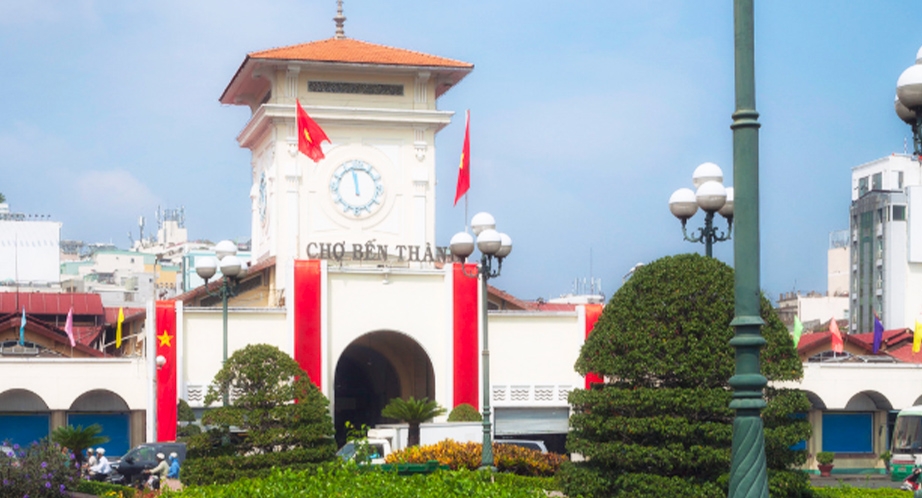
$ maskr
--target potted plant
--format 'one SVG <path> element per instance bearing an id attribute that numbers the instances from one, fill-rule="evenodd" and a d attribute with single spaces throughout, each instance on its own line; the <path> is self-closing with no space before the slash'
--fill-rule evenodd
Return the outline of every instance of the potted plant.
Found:
<path id="1" fill-rule="evenodd" d="M 880 454 L 879 459 L 882 460 L 885 466 L 886 473 L 890 474 L 890 463 L 892 455 L 891 450 L 886 450 Z"/>
<path id="2" fill-rule="evenodd" d="M 834 458 L 834 453 L 825 451 L 817 453 L 816 458 L 820 472 L 820 476 L 825 477 L 830 476 L 831 471 L 834 466 L 833 464 Z"/>

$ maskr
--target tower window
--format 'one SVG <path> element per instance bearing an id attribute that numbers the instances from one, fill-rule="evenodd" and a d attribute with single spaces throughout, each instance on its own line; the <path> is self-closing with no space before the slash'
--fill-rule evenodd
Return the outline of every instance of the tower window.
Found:
<path id="1" fill-rule="evenodd" d="M 869 182 L 868 177 L 864 177 L 859 179 L 858 184 L 858 196 L 860 197 L 866 194 L 868 191 Z"/>
<path id="2" fill-rule="evenodd" d="M 892 221 L 906 221 L 906 206 L 896 205 L 892 207 Z"/>
<path id="3" fill-rule="evenodd" d="M 364 83 L 340 82 L 320 81 L 308 81 L 308 91 L 312 92 L 369 95 L 404 96 L 404 85 L 399 85 Z"/>

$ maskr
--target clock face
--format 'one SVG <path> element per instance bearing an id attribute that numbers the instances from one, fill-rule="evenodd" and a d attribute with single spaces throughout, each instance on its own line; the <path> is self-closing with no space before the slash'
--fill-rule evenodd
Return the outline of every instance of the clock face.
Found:
<path id="1" fill-rule="evenodd" d="M 330 183 L 330 191 L 333 202 L 340 209 L 343 214 L 354 217 L 362 217 L 367 216 L 377 211 L 383 203 L 384 187 L 380 173 L 372 165 L 360 160 L 351 160 L 342 164 L 334 170 Z"/>
<path id="2" fill-rule="evenodd" d="M 265 225 L 267 218 L 267 179 L 264 171 L 260 176 L 258 189 L 258 210 L 261 223 Z"/>

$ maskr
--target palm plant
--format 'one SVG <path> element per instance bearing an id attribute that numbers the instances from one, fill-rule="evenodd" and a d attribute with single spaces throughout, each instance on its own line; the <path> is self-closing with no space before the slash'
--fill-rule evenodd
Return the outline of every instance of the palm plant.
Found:
<path id="1" fill-rule="evenodd" d="M 418 446 L 420 441 L 420 424 L 446 412 L 446 409 L 439 406 L 437 402 L 428 400 L 428 398 L 423 398 L 418 400 L 411 396 L 406 400 L 399 398 L 394 398 L 386 405 L 382 411 L 382 416 L 395 419 L 401 420 L 409 425 L 407 447 Z"/>
<path id="2" fill-rule="evenodd" d="M 94 424 L 85 428 L 79 424 L 76 428 L 69 425 L 56 428 L 51 435 L 52 441 L 73 451 L 75 457 L 78 463 L 82 464 L 84 460 L 84 449 L 103 444 L 109 441 L 109 437 L 100 435 L 102 428 L 99 424 Z"/>

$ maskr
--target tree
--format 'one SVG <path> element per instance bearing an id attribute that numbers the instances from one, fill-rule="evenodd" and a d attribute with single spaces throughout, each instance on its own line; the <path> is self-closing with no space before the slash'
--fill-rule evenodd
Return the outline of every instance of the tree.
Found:
<path id="1" fill-rule="evenodd" d="M 0 204 L 7 202 L 5 196 L 1 193 L 0 194 Z"/>
<path id="2" fill-rule="evenodd" d="M 729 474 L 733 411 L 728 407 L 732 394 L 728 381 L 735 368 L 731 321 L 734 315 L 734 270 L 718 260 L 697 255 L 683 255 L 661 259 L 639 269 L 611 299 L 581 351 L 575 367 L 580 374 L 595 372 L 608 380 L 588 391 L 578 389 L 569 395 L 573 411 L 567 450 L 583 454 L 589 460 L 565 466 L 562 475 L 568 495 L 629 497 L 674 495 L 709 497 L 726 496 Z M 793 415 L 811 407 L 802 391 L 769 388 L 764 391 L 768 405 L 763 412 L 771 497 L 808 496 L 809 485 L 804 474 L 791 469 L 805 462 L 806 454 L 789 448 L 810 436 L 810 423 Z M 767 342 L 761 353 L 762 373 L 771 381 L 798 380 L 803 370 L 788 331 L 763 296 L 761 311 L 763 336 Z"/>
<path id="3" fill-rule="evenodd" d="M 99 424 L 94 424 L 84 428 L 81 424 L 76 427 L 70 426 L 61 426 L 53 430 L 51 437 L 52 441 L 73 451 L 76 461 L 81 464 L 84 462 L 85 450 L 105 443 L 109 441 L 109 437 L 100 435 L 102 428 Z"/>
<path id="4" fill-rule="evenodd" d="M 239 455 L 261 454 L 299 449 L 312 449 L 311 458 L 318 462 L 332 459 L 336 449 L 333 437 L 333 426 L 328 407 L 329 401 L 310 380 L 308 374 L 289 356 L 274 346 L 256 343 L 235 352 L 216 375 L 205 399 L 206 406 L 222 399 L 223 393 L 231 391 L 237 395 L 232 404 L 207 411 L 203 417 L 203 424 L 223 427 L 194 437 L 198 442 L 220 440 L 226 443 L 229 439 L 228 428 L 233 427 L 245 432 L 245 436 L 232 443 L 232 453 Z"/>
<path id="5" fill-rule="evenodd" d="M 418 446 L 420 442 L 420 424 L 446 412 L 444 408 L 440 407 L 437 402 L 428 400 L 428 398 L 423 398 L 418 400 L 411 396 L 406 400 L 399 398 L 394 398 L 386 405 L 382 411 L 382 416 L 400 420 L 409 424 L 407 447 Z"/>

